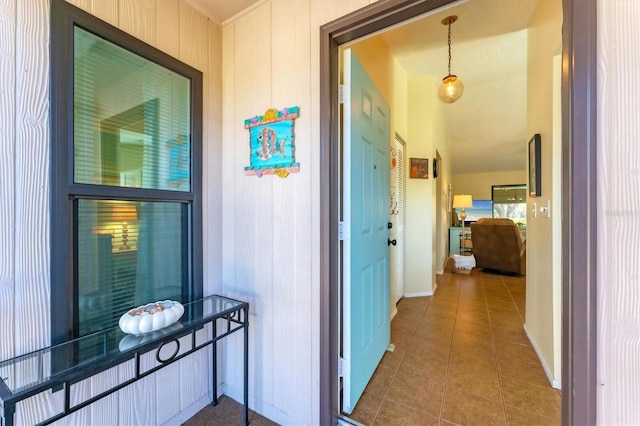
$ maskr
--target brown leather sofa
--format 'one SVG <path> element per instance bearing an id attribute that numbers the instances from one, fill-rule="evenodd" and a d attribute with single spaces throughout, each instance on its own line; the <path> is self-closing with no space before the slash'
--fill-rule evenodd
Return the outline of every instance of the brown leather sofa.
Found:
<path id="1" fill-rule="evenodd" d="M 476 261 L 476 266 L 502 272 L 506 272 L 524 275 L 526 266 L 526 246 L 522 239 L 520 231 L 516 224 L 511 219 L 501 218 L 483 218 L 471 224 L 471 235 L 473 247 L 473 251 Z"/>

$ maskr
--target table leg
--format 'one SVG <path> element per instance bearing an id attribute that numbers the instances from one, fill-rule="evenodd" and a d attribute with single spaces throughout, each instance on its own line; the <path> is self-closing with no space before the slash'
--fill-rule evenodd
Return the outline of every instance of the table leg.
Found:
<path id="1" fill-rule="evenodd" d="M 244 342 L 244 420 L 243 424 L 248 426 L 248 391 L 249 393 L 248 384 L 248 379 L 249 375 L 248 369 L 249 365 L 248 358 L 249 345 L 248 322 L 248 313 L 249 312 L 245 311 Z"/>
<path id="2" fill-rule="evenodd" d="M 212 345 L 212 381 L 213 379 L 212 388 L 213 392 L 211 405 L 216 406 L 218 401 L 217 398 L 217 341 L 215 340 L 217 336 L 217 324 L 214 320 L 212 324 L 213 333 L 213 337 L 214 341 Z"/>

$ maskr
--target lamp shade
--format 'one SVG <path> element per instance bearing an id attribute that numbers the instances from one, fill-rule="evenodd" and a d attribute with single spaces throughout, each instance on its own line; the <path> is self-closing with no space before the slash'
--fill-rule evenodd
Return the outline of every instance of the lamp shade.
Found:
<path id="1" fill-rule="evenodd" d="M 135 206 L 130 204 L 118 204 L 113 207 L 113 220 L 122 222 L 133 221 L 137 220 L 137 211 Z"/>
<path id="2" fill-rule="evenodd" d="M 454 197 L 453 204 L 453 208 L 469 208 L 473 207 L 472 200 L 472 196 L 470 195 L 460 194 L 462 195 L 455 195 Z"/>

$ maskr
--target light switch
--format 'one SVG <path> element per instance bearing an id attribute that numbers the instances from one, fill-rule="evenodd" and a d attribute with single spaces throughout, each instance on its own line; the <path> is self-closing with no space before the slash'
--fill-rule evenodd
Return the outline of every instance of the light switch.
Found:
<path id="1" fill-rule="evenodd" d="M 532 212 L 532 217 L 535 218 L 537 217 L 537 203 L 533 202 L 535 203 L 532 203 L 532 207 L 531 214 Z"/>
<path id="2" fill-rule="evenodd" d="M 540 216 L 544 218 L 549 218 L 550 216 L 550 200 L 547 200 L 540 208 Z"/>

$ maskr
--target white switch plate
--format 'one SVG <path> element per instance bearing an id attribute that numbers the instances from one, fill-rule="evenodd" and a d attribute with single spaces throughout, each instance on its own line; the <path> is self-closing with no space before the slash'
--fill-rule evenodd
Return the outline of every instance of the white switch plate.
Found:
<path id="1" fill-rule="evenodd" d="M 549 218 L 550 216 L 550 200 L 547 200 L 540 208 L 540 216 L 544 218 Z"/>

